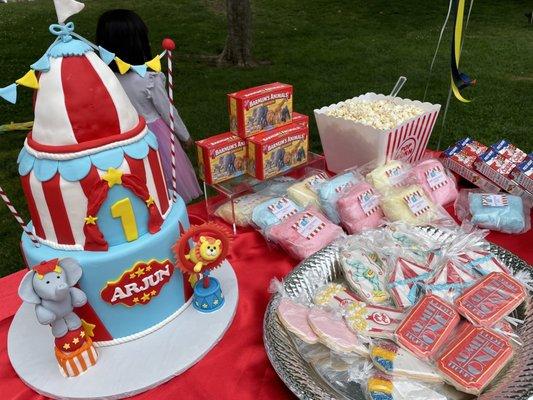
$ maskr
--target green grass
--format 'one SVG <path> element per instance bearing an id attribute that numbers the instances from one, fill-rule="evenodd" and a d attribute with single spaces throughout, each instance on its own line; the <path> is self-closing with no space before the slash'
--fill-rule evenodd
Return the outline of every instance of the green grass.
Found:
<path id="1" fill-rule="evenodd" d="M 274 81 L 293 83 L 295 90 L 295 110 L 311 115 L 313 109 L 370 91 L 387 94 L 401 74 L 409 79 L 399 96 L 422 100 L 429 66 L 447 9 L 447 2 L 335 0 L 252 0 L 254 16 L 254 55 L 257 60 L 270 62 L 256 69 L 214 68 L 202 60 L 221 51 L 225 37 L 225 18 L 220 0 L 143 1 L 139 0 L 86 0 L 86 10 L 74 18 L 78 33 L 92 40 L 98 17 L 104 10 L 121 7 L 134 9 L 144 18 L 150 29 L 154 52 L 160 48 L 160 41 L 167 35 L 177 42 L 177 62 L 175 66 L 176 100 L 179 110 L 194 138 L 198 139 L 227 130 L 226 92 Z M 438 121 L 430 144 L 435 147 L 439 133 L 443 135 L 443 147 L 468 134 L 488 144 L 506 136 L 526 151 L 532 151 L 531 118 L 533 99 L 533 28 L 522 14 L 532 8 L 528 1 L 506 1 L 487 0 L 475 2 L 468 29 L 461 61 L 462 69 L 478 80 L 477 88 L 465 90 L 465 97 L 475 99 L 468 105 L 452 100 L 445 127 Z M 29 65 L 38 59 L 53 39 L 46 28 L 56 18 L 50 1 L 0 4 L 0 87 L 9 84 L 26 72 Z M 0 134 L 0 182 L 27 220 L 25 202 L 18 178 L 16 159 L 24 139 L 24 133 Z M 4 206 L 0 204 L 0 277 L 22 268 L 19 246 L 20 229 Z M 448 28 L 436 62 L 427 98 L 429 102 L 445 104 L 449 86 L 449 48 L 450 28 Z M 19 103 L 15 107 L 0 100 L 0 124 L 32 120 L 30 90 L 19 89 Z M 321 149 L 314 121 L 311 125 L 313 150 Z"/>

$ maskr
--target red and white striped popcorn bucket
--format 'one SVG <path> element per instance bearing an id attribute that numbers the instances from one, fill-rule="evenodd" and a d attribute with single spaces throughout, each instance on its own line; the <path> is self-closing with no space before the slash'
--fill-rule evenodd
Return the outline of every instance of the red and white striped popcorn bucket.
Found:
<path id="1" fill-rule="evenodd" d="M 420 115 L 407 121 L 393 129 L 387 130 L 380 130 L 364 124 L 343 118 L 327 115 L 331 111 L 340 107 L 345 103 L 344 101 L 314 110 L 322 145 L 329 170 L 337 173 L 346 169 L 367 164 L 371 162 L 381 165 L 392 159 L 399 159 L 410 162 L 420 160 L 426 148 L 441 106 L 438 104 L 434 104 L 396 97 L 393 101 L 397 104 L 403 104 L 415 106 L 421 108 L 424 112 Z M 350 100 L 375 101 L 391 98 L 382 94 L 367 93 Z"/>

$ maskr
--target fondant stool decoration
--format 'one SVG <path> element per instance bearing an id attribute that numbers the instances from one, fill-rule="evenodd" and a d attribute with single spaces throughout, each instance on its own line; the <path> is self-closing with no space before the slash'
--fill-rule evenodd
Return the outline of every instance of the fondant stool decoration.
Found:
<path id="1" fill-rule="evenodd" d="M 228 253 L 230 232 L 227 232 L 225 228 L 214 223 L 204 223 L 204 224 L 192 227 L 182 235 L 174 247 L 174 251 L 177 259 L 179 268 L 184 272 L 190 275 L 189 281 L 194 288 L 193 301 L 193 306 L 198 310 L 202 312 L 212 312 L 221 308 L 224 303 L 224 299 L 219 281 L 214 278 L 210 278 L 210 271 L 218 267 L 226 257 Z M 192 241 L 193 245 L 189 245 Z"/>
<path id="2" fill-rule="evenodd" d="M 50 325 L 55 339 L 55 354 L 62 374 L 67 377 L 73 377 L 80 374 L 96 363 L 97 355 L 91 340 L 86 333 L 85 326 L 77 315 L 73 312 L 74 307 L 81 307 L 87 303 L 87 297 L 84 292 L 73 286 L 80 280 L 82 273 L 81 267 L 75 259 L 71 258 L 46 260 L 33 267 L 23 278 L 17 291 L 24 302 L 35 304 L 35 311 L 38 322 L 44 325 Z"/>

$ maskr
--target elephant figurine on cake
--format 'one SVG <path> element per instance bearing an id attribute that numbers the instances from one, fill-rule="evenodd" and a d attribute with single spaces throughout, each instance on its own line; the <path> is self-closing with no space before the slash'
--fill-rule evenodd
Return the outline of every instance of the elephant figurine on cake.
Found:
<path id="1" fill-rule="evenodd" d="M 79 263 L 73 258 L 47 260 L 33 267 L 23 278 L 18 289 L 18 293 L 22 300 L 31 304 L 35 304 L 35 311 L 39 324 L 50 325 L 52 329 L 52 333 L 55 338 L 61 338 L 69 332 L 80 328 L 82 324 L 80 319 L 73 311 L 73 307 L 81 307 L 87 303 L 87 297 L 83 291 L 74 286 L 82 276 L 82 269 Z"/>

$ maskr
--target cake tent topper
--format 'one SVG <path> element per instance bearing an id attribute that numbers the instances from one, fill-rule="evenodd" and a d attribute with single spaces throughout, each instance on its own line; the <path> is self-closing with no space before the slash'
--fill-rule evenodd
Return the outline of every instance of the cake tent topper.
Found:
<path id="1" fill-rule="evenodd" d="M 54 0 L 54 4 L 59 24 L 63 24 L 67 19 L 76 14 L 80 12 L 86 5 L 75 0 Z"/>

